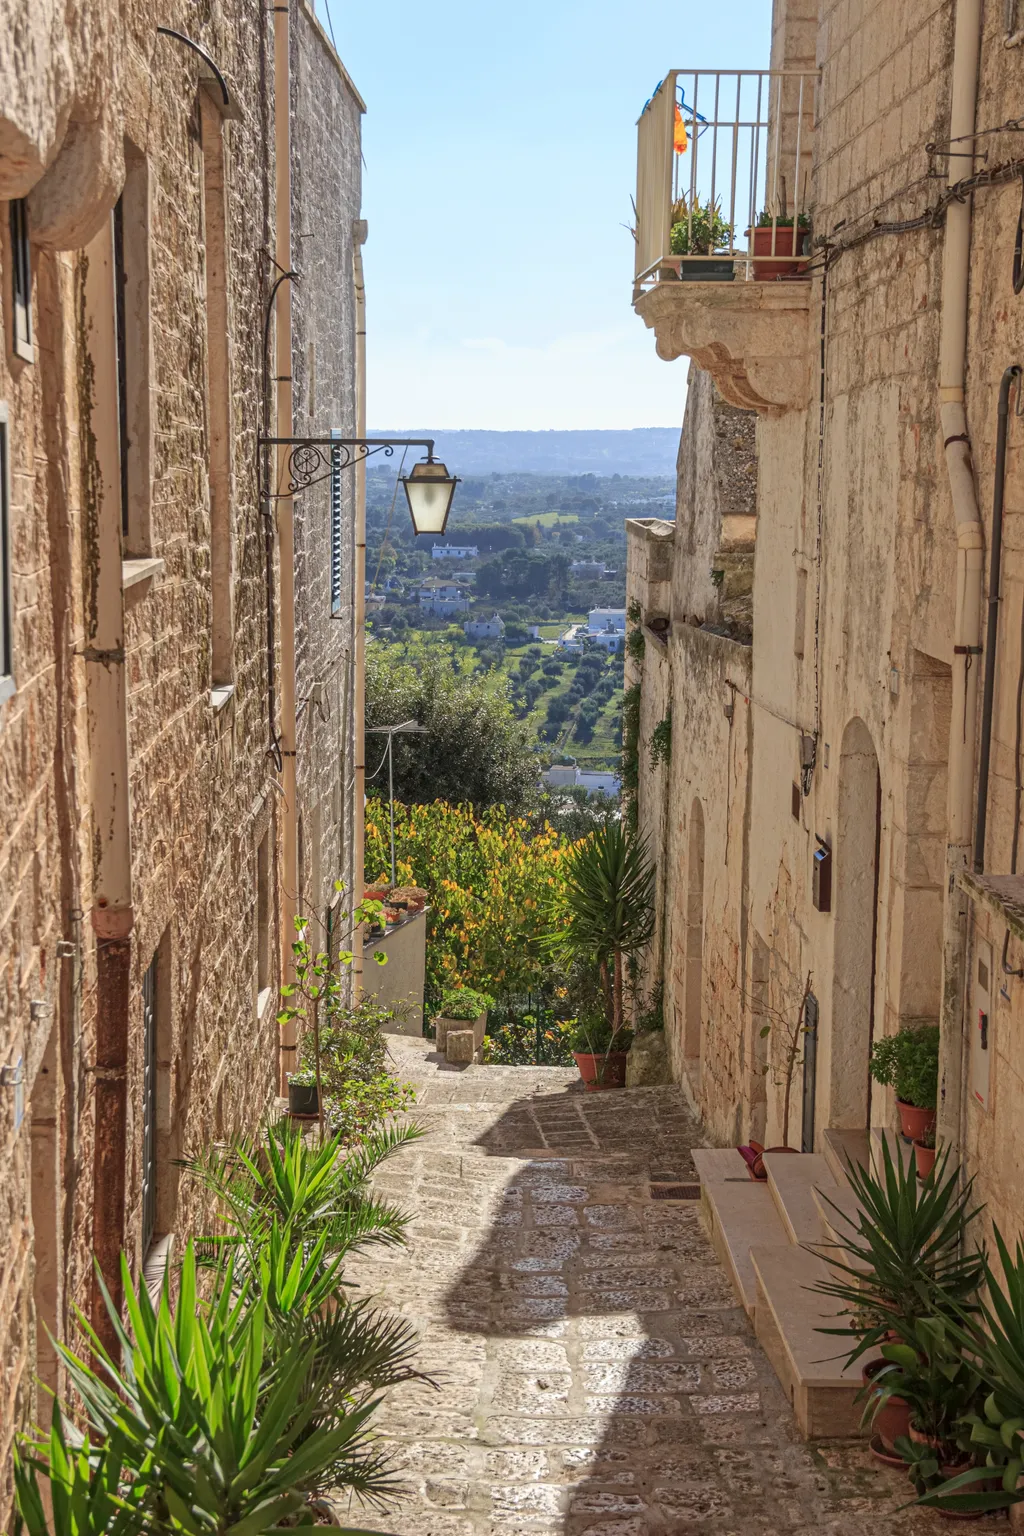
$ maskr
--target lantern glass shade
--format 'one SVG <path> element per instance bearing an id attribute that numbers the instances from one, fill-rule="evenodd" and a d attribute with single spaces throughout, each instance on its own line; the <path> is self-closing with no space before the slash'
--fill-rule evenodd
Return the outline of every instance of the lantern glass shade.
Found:
<path id="1" fill-rule="evenodd" d="M 415 535 L 426 534 L 440 535 L 444 533 L 457 481 L 456 477 L 450 475 L 443 463 L 430 460 L 415 465 L 409 476 L 402 478 Z"/>

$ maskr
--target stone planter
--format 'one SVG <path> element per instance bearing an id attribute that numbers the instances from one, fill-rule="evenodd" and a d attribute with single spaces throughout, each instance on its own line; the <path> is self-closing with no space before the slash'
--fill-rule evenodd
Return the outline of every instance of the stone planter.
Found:
<path id="1" fill-rule="evenodd" d="M 637 1035 L 627 1055 L 626 1076 L 625 1082 L 627 1087 L 661 1085 L 670 1082 L 670 1075 L 664 1031 L 659 1030 Z"/>
<path id="2" fill-rule="evenodd" d="M 457 1020 L 441 1016 L 435 1017 L 436 1046 L 439 1053 L 443 1055 L 450 1064 L 468 1064 L 479 1059 L 486 1027 L 487 1015 L 486 1009 L 474 1020 Z"/>

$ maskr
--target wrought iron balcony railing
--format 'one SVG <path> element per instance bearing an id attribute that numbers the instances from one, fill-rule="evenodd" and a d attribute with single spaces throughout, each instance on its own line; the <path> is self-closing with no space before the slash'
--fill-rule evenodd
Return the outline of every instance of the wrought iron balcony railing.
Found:
<path id="1" fill-rule="evenodd" d="M 638 120 L 635 287 L 639 291 L 663 280 L 729 281 L 736 277 L 757 280 L 803 276 L 810 233 L 808 197 L 818 71 L 672 71 L 659 84 Z"/>

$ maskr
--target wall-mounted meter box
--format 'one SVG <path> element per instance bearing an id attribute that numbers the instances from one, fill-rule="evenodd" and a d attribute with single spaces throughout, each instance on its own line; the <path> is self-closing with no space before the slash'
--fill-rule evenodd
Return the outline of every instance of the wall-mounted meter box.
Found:
<path id="1" fill-rule="evenodd" d="M 813 855 L 812 884 L 812 902 L 815 909 L 826 913 L 831 911 L 832 887 L 832 848 L 819 841 Z"/>

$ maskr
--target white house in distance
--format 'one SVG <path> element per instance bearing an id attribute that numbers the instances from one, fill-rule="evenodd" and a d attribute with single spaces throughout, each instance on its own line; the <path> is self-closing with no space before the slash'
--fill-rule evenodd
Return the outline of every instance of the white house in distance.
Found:
<path id="1" fill-rule="evenodd" d="M 610 573 L 603 561 L 585 560 L 571 562 L 570 569 L 570 575 L 585 579 L 600 579 Z"/>
<path id="2" fill-rule="evenodd" d="M 500 639 L 504 635 L 505 625 L 500 615 L 495 615 L 491 618 L 467 621 L 463 623 L 464 634 L 469 638 L 475 640 Z"/>
<path id="3" fill-rule="evenodd" d="M 590 611 L 586 624 L 574 625 L 561 636 L 558 643 L 561 648 L 572 651 L 581 649 L 585 641 L 589 641 L 609 652 L 616 652 L 624 646 L 626 626 L 626 609 L 597 608 Z"/>
<path id="4" fill-rule="evenodd" d="M 455 583 L 433 578 L 420 583 L 417 593 L 418 606 L 425 612 L 444 617 L 448 617 L 469 610 L 469 599 L 463 592 L 460 586 Z"/>
<path id="5" fill-rule="evenodd" d="M 599 793 L 612 797 L 618 797 L 621 787 L 621 778 L 613 772 L 585 771 L 574 765 L 554 765 L 542 774 L 542 781 L 551 788 L 582 787 L 589 793 Z"/>
<path id="6" fill-rule="evenodd" d="M 443 559 L 461 560 L 478 558 L 479 550 L 477 546 L 462 546 L 433 544 L 432 549 L 432 558 L 436 560 Z"/>

